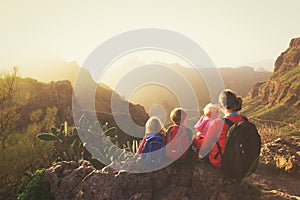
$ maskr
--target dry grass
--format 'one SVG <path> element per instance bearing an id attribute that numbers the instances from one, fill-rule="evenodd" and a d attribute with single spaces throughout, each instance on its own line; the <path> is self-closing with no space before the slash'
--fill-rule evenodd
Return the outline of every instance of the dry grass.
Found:
<path id="1" fill-rule="evenodd" d="M 276 140 L 277 138 L 282 137 L 283 134 L 282 133 L 279 129 L 278 127 L 275 127 L 271 125 L 259 125 L 261 126 L 257 127 L 258 131 L 261 136 L 261 139 L 263 144 L 271 142 Z"/>

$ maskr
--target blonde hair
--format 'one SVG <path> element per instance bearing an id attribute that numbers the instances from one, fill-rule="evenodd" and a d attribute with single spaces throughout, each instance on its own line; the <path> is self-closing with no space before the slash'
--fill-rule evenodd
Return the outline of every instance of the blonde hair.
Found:
<path id="1" fill-rule="evenodd" d="M 203 110 L 205 116 L 208 117 L 217 117 L 217 116 L 219 113 L 219 108 L 215 105 L 211 103 L 210 103 L 206 105 Z"/>
<path id="2" fill-rule="evenodd" d="M 164 127 L 161 121 L 158 117 L 153 116 L 149 118 L 146 123 L 145 133 L 146 135 L 149 134 L 159 134 L 157 133 L 163 134 L 164 132 Z"/>
<path id="3" fill-rule="evenodd" d="M 172 122 L 178 125 L 180 125 L 187 117 L 187 112 L 182 108 L 175 108 L 170 114 L 170 118 Z"/>

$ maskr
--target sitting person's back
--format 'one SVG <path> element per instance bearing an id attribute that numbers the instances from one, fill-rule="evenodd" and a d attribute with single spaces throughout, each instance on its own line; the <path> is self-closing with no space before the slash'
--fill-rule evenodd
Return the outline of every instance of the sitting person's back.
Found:
<path id="1" fill-rule="evenodd" d="M 171 120 L 174 124 L 168 128 L 166 135 L 166 149 L 167 155 L 170 159 L 177 160 L 177 158 L 179 162 L 184 162 L 191 159 L 192 155 L 189 151 L 189 148 L 192 142 L 192 131 L 188 128 L 186 127 L 187 119 L 187 113 L 184 109 L 180 108 L 176 108 L 171 112 L 170 117 Z"/>
<path id="2" fill-rule="evenodd" d="M 146 124 L 145 131 L 145 135 L 138 149 L 137 154 L 142 154 L 142 160 L 145 166 L 148 167 L 155 167 L 160 166 L 165 156 L 164 145 L 165 147 L 165 131 L 161 122 L 159 118 L 155 117 L 150 117 L 147 122 Z"/>
<path id="3" fill-rule="evenodd" d="M 211 164 L 219 169 L 221 166 L 222 156 L 224 153 L 225 148 L 227 139 L 227 133 L 230 127 L 229 125 L 225 123 L 223 119 L 215 119 L 210 126 L 207 133 L 201 142 L 201 145 L 198 145 L 197 148 L 201 148 L 199 154 L 200 157 L 205 157 L 208 153 L 208 157 Z M 225 112 L 225 117 L 234 123 L 238 122 L 243 121 L 242 116 L 237 112 L 241 110 L 242 105 L 242 101 L 241 97 L 237 97 L 233 91 L 229 90 L 224 90 L 219 97 L 219 102 L 220 108 Z"/>

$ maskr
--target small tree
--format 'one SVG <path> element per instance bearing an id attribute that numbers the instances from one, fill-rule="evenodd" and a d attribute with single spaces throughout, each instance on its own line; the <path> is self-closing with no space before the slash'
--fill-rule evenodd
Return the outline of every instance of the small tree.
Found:
<path id="1" fill-rule="evenodd" d="M 1 146 L 4 150 L 6 141 L 9 135 L 12 134 L 14 129 L 15 129 L 17 120 L 20 118 L 20 112 L 23 106 L 22 105 L 20 101 L 20 96 L 18 93 L 18 84 L 17 69 L 15 66 L 11 74 L 2 74 L 0 77 L 0 134 Z"/>

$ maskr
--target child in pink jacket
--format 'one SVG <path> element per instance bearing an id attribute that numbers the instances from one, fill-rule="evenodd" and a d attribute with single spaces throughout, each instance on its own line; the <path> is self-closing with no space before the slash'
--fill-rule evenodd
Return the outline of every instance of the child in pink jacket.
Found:
<path id="1" fill-rule="evenodd" d="M 214 105 L 212 103 L 208 103 L 203 110 L 204 112 L 204 114 L 195 125 L 194 128 L 196 129 L 197 133 L 197 137 L 203 138 L 206 134 L 209 127 L 212 121 L 218 118 L 219 112 L 219 111 L 218 107 Z"/>

